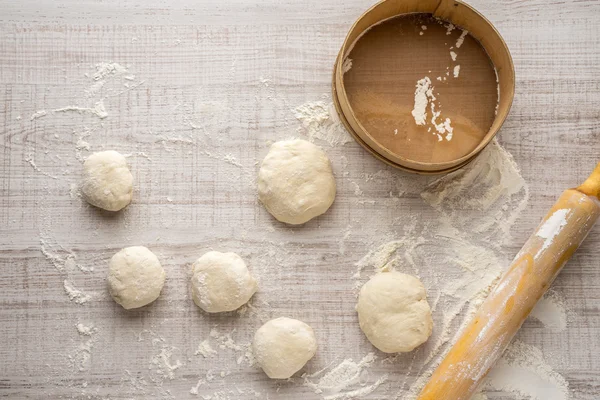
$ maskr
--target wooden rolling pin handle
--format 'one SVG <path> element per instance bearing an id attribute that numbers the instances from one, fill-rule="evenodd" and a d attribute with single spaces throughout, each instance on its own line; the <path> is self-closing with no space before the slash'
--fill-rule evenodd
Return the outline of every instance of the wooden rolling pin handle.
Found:
<path id="1" fill-rule="evenodd" d="M 456 342 L 431 377 L 429 382 L 422 391 L 417 400 L 469 400 L 475 392 L 485 376 L 510 343 L 514 336 L 538 301 L 545 293 L 563 266 L 583 241 L 600 215 L 600 163 L 592 174 L 579 188 L 565 191 L 518 254 L 510 267 L 480 307 L 472 320 L 465 328 Z"/>

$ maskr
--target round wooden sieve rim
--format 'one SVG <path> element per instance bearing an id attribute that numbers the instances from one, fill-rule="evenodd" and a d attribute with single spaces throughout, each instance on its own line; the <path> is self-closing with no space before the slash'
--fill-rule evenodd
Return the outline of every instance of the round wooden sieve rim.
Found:
<path id="1" fill-rule="evenodd" d="M 334 68 L 333 95 L 338 114 L 355 139 L 377 157 L 391 165 L 411 172 L 424 173 L 445 173 L 460 168 L 468 163 L 487 146 L 497 133 L 508 116 L 514 98 L 515 82 L 515 74 L 513 61 L 506 43 L 491 22 L 469 5 L 459 0 L 383 0 L 366 11 L 352 26 L 341 48 Z M 498 104 L 497 114 L 490 128 L 477 147 L 467 154 L 457 159 L 441 163 L 431 163 L 412 160 L 394 154 L 372 137 L 357 118 L 350 104 L 344 84 L 343 61 L 356 41 L 373 26 L 391 18 L 410 13 L 430 13 L 439 18 L 466 29 L 476 38 L 487 53 L 497 72 L 500 89 L 500 100 Z"/>

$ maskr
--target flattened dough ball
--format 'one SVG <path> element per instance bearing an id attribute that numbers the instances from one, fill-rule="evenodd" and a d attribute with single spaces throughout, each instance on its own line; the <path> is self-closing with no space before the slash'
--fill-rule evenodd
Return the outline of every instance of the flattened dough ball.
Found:
<path id="1" fill-rule="evenodd" d="M 253 353 L 258 363 L 269 377 L 273 379 L 287 379 L 302 368 L 316 353 L 317 345 L 314 333 L 311 327 L 302 321 L 289 318 L 282 317 L 266 322 L 255 334 L 253 344 Z"/>
<path id="2" fill-rule="evenodd" d="M 258 189 L 259 199 L 270 213 L 279 221 L 290 224 L 302 224 L 326 212 L 333 202 L 336 194 L 336 186 L 330 162 L 325 152 L 315 145 L 304 140 L 295 139 L 276 142 L 271 147 L 261 166 L 258 176 Z"/>
<path id="3" fill-rule="evenodd" d="M 250 273 L 243 259 L 234 253 L 223 253 L 215 251 L 211 251 L 199 258 L 192 266 L 192 294 L 194 302 L 205 311 L 211 313 L 224 312 L 236 310 L 247 302 L 257 290 L 257 282 Z"/>
<path id="4" fill-rule="evenodd" d="M 156 256 L 148 249 L 142 246 L 126 247 L 114 255 L 111 259 L 109 265 L 109 274 L 107 279 L 110 293 L 115 301 L 126 309 L 139 308 L 152 302 L 158 298 L 163 287 L 166 277 L 165 272 Z"/>
<path id="5" fill-rule="evenodd" d="M 94 153 L 88 157 L 84 163 L 84 167 L 82 187 L 82 193 L 87 202 L 92 205 L 108 211 L 118 211 L 124 208 L 131 202 L 133 186 L 133 178 L 127 165 L 125 157 L 116 151 L 103 151 Z"/>
<path id="6" fill-rule="evenodd" d="M 373 345 L 384 353 L 409 352 L 428 340 L 432 332 L 433 324 L 430 307 L 426 298 L 426 291 L 419 279 L 413 276 L 393 271 L 379 273 L 371 278 L 361 289 L 358 300 L 357 309 L 360 327 Z"/>

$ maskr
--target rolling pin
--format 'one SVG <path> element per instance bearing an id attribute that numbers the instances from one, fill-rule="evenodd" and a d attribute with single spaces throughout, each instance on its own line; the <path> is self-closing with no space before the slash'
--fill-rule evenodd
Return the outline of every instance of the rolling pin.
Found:
<path id="1" fill-rule="evenodd" d="M 473 319 L 465 328 L 456 342 L 432 375 L 428 383 L 421 392 L 417 400 L 469 400 L 473 396 L 482 380 L 507 347 L 540 298 L 544 295 L 564 265 L 583 241 L 600 215 L 600 162 L 588 179 L 579 188 L 566 190 L 561 196 L 517 255 L 509 268 L 477 311 Z"/>

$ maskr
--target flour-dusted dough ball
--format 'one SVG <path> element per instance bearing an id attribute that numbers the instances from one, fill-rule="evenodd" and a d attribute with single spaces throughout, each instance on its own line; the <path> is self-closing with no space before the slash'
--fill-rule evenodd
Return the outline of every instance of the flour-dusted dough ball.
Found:
<path id="1" fill-rule="evenodd" d="M 258 363 L 269 377 L 273 379 L 287 379 L 302 368 L 316 353 L 317 345 L 314 333 L 311 327 L 302 321 L 289 318 L 282 317 L 269 321 L 259 328 L 255 334 L 253 344 L 253 353 Z"/>
<path id="2" fill-rule="evenodd" d="M 430 307 L 427 301 L 425 288 L 418 278 L 397 272 L 383 272 L 374 276 L 361 288 L 357 306 L 360 327 L 373 345 L 384 353 L 409 352 L 428 340 L 432 332 L 433 324 Z"/>
<path id="3" fill-rule="evenodd" d="M 266 208 L 277 220 L 290 224 L 302 224 L 326 212 L 333 203 L 336 192 L 336 186 L 330 162 L 325 152 L 315 145 L 304 140 L 294 139 L 274 143 L 262 163 L 258 176 L 258 190 L 259 198 Z"/>
<path id="4" fill-rule="evenodd" d="M 192 269 L 192 293 L 194 302 L 205 311 L 211 313 L 224 312 L 236 310 L 247 302 L 257 290 L 257 282 L 250 273 L 243 259 L 234 253 L 224 253 L 212 251 L 205 254 L 194 263 Z"/>
<path id="5" fill-rule="evenodd" d="M 82 187 L 82 193 L 87 202 L 94 206 L 110 211 L 118 211 L 124 208 L 131 202 L 133 186 L 133 178 L 127 165 L 125 157 L 116 151 L 103 151 L 94 153 L 88 157 L 84 163 L 84 169 Z"/>
<path id="6" fill-rule="evenodd" d="M 158 298 L 165 282 L 166 274 L 157 257 L 148 249 L 142 246 L 126 247 L 114 255 L 111 259 L 109 265 L 109 274 L 107 279 L 110 293 L 114 300 L 126 309 L 139 308 L 152 302 Z"/>

